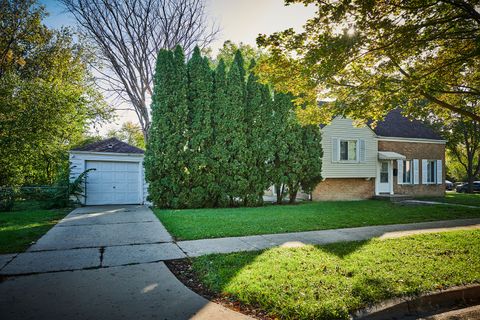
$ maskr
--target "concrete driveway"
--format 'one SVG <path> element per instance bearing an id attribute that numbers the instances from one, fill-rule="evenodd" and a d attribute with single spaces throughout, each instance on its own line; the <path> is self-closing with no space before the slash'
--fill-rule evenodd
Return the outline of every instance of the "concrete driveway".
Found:
<path id="1" fill-rule="evenodd" d="M 162 261 L 186 257 L 185 253 L 173 242 L 171 237 L 152 211 L 143 206 L 99 206 L 79 208 L 68 215 L 25 252 L 12 257 L 10 261 L 0 269 L 2 280 L 0 284 L 0 314 L 2 319 L 173 319 L 246 319 L 247 317 L 206 300 L 185 287 L 168 269 Z"/>

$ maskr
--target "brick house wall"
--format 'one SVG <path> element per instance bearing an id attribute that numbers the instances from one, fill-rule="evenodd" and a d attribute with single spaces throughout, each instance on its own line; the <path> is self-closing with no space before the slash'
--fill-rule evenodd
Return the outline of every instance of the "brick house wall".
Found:
<path id="1" fill-rule="evenodd" d="M 368 199 L 373 197 L 375 193 L 375 179 L 355 178 L 328 178 L 318 184 L 312 193 L 312 200 L 317 201 L 342 200 L 355 200 Z"/>
<path id="2" fill-rule="evenodd" d="M 419 173 L 419 184 L 398 184 L 398 180 L 396 176 L 393 177 L 393 188 L 395 194 L 400 194 L 416 196 L 443 196 L 445 192 L 445 144 L 437 143 L 422 143 L 378 140 L 378 151 L 392 151 L 405 155 L 407 160 L 418 159 L 420 164 Z M 422 184 L 422 176 L 421 159 L 442 160 L 442 184 Z M 397 162 L 393 160 L 393 168 L 397 170 Z"/>

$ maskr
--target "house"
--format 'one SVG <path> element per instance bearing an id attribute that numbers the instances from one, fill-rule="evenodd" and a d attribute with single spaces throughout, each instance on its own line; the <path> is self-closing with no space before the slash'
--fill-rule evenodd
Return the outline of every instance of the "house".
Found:
<path id="1" fill-rule="evenodd" d="M 443 196 L 445 191 L 445 140 L 429 127 L 417 120 L 410 120 L 402 115 L 400 109 L 395 109 L 374 127 L 367 125 L 356 127 L 352 120 L 340 117 L 334 118 L 330 124 L 322 127 L 322 146 L 324 152 L 322 166 L 322 176 L 324 180 L 315 189 L 312 194 L 312 200 L 350 200 L 365 199 L 381 195 L 432 196 Z"/>
<path id="2" fill-rule="evenodd" d="M 72 149 L 69 153 L 71 168 L 70 179 L 75 180 L 84 170 L 93 169 L 87 173 L 85 192 L 86 197 L 82 199 L 82 204 L 91 205 L 126 204 L 141 204 L 146 202 L 147 190 L 143 165 L 144 151 L 121 141 L 115 138 L 110 138 L 81 147 Z"/>

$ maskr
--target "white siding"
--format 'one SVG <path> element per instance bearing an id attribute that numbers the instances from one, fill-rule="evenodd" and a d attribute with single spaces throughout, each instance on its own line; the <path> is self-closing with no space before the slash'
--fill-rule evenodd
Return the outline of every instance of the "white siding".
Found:
<path id="1" fill-rule="evenodd" d="M 147 203 L 146 200 L 148 193 L 148 185 L 145 180 L 145 177 L 143 165 L 143 154 L 124 154 L 91 152 L 84 152 L 72 151 L 69 153 L 70 167 L 70 180 L 72 181 L 76 179 L 81 173 L 85 171 L 86 165 L 86 161 L 115 161 L 138 162 L 141 167 L 141 178 L 140 178 L 142 182 L 141 187 L 142 196 L 144 203 Z"/>
<path id="2" fill-rule="evenodd" d="M 321 129 L 322 135 L 323 158 L 322 169 L 322 174 L 323 178 L 371 178 L 376 176 L 376 171 L 378 152 L 378 145 L 376 136 L 372 130 L 367 126 L 355 127 L 352 120 L 339 117 L 337 117 L 328 125 Z M 332 148 L 333 142 L 337 139 L 357 139 L 365 141 L 365 161 L 352 163 L 334 162 L 335 158 L 332 153 Z"/>

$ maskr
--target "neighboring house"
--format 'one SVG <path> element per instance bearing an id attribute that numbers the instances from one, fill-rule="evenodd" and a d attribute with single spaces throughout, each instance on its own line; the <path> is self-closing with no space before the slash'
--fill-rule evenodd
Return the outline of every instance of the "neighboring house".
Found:
<path id="1" fill-rule="evenodd" d="M 71 165 L 71 172 L 70 179 L 74 180 L 83 172 L 88 169 L 94 169 L 87 174 L 85 189 L 86 198 L 82 199 L 82 204 L 91 205 L 126 204 L 141 204 L 146 202 L 147 190 L 147 185 L 145 181 L 143 163 L 144 155 L 144 151 L 121 141 L 115 138 L 111 138 L 73 149 L 69 153 L 69 157 Z"/>
<path id="2" fill-rule="evenodd" d="M 445 189 L 444 181 L 445 151 L 445 140 L 429 127 L 417 120 L 409 120 L 401 114 L 400 110 L 396 109 L 390 112 L 383 121 L 377 123 L 374 128 L 367 125 L 358 127 L 354 125 L 352 120 L 339 117 L 334 118 L 330 124 L 322 127 L 322 145 L 324 154 L 322 165 L 322 175 L 324 179 L 316 188 L 312 194 L 312 200 L 351 200 L 371 198 L 378 195 L 436 196 L 444 195 Z"/>

